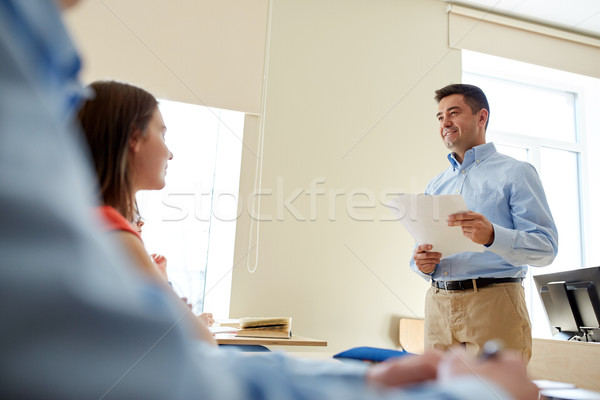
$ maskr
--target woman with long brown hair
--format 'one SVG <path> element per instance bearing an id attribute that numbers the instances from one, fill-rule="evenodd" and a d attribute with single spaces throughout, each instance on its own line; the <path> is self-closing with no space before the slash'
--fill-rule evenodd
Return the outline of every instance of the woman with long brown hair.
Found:
<path id="1" fill-rule="evenodd" d="M 132 85 L 113 81 L 96 81 L 89 86 L 94 91 L 94 97 L 85 102 L 78 115 L 81 126 L 85 134 L 99 181 L 102 206 L 98 209 L 108 228 L 125 247 L 139 267 L 162 285 L 168 287 L 167 283 L 147 253 L 139 234 L 131 224 L 139 214 L 135 198 L 136 193 L 140 190 L 161 190 L 165 185 L 165 178 L 168 161 L 174 157 L 165 143 L 166 127 L 159 109 L 157 100 L 148 92 Z M 193 320 L 203 319 L 198 325 L 201 337 L 207 340 L 215 341 L 205 325 L 206 315 Z"/>

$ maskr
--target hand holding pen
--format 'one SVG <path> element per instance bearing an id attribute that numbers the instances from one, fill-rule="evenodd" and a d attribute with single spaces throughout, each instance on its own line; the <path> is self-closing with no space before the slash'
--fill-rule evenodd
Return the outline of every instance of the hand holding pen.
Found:
<path id="1" fill-rule="evenodd" d="M 525 363 L 519 353 L 509 350 L 504 350 L 501 341 L 490 341 L 484 345 L 478 357 L 474 357 L 468 354 L 463 347 L 454 347 L 447 351 L 446 355 L 440 364 L 438 372 L 438 379 L 442 381 L 452 380 L 459 376 L 472 375 L 493 383 L 502 388 L 516 400 L 536 400 L 539 396 L 539 391 L 537 387 L 528 377 Z M 499 394 L 498 398 L 504 398 Z"/>
<path id="2" fill-rule="evenodd" d="M 494 359 L 498 357 L 504 348 L 503 342 L 499 340 L 490 340 L 485 343 L 478 357 L 480 361 L 485 361 L 490 359 Z"/>

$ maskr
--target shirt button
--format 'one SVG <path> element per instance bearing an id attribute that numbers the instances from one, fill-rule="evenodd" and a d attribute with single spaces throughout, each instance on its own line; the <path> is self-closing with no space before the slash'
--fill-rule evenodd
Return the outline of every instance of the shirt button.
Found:
<path id="1" fill-rule="evenodd" d="M 477 160 L 476 159 L 476 163 L 479 163 L 481 161 Z"/>
<path id="2" fill-rule="evenodd" d="M 459 193 L 459 190 L 457 189 L 456 188 L 455 193 Z"/>
<path id="3" fill-rule="evenodd" d="M 444 276 L 447 276 L 448 274 L 448 272 L 444 272 Z"/>
<path id="4" fill-rule="evenodd" d="M 463 174 L 467 173 L 466 172 L 464 169 L 462 172 L 461 170 L 462 174 Z"/>

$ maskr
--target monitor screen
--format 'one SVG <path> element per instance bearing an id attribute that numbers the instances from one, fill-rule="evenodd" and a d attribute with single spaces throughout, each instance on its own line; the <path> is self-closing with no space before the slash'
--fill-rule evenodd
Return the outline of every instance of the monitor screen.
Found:
<path id="1" fill-rule="evenodd" d="M 538 275 L 533 277 L 536 286 L 551 325 L 559 331 L 557 338 L 568 339 L 575 338 L 579 340 L 594 341 L 600 341 L 600 267 L 592 267 L 554 273 Z"/>

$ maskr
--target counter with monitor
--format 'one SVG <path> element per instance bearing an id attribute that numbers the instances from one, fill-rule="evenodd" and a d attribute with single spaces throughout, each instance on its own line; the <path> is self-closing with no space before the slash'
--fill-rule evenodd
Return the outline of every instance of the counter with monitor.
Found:
<path id="1" fill-rule="evenodd" d="M 557 339 L 593 342 L 600 342 L 600 267 L 591 267 L 533 276 L 534 281 L 551 325 L 559 332 L 553 337 Z"/>

